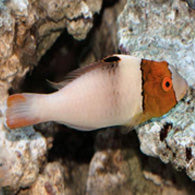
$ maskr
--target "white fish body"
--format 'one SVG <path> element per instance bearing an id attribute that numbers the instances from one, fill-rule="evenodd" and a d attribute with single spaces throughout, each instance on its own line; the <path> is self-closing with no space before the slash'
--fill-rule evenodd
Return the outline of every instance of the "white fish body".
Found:
<path id="1" fill-rule="evenodd" d="M 141 60 L 135 57 L 129 58 L 125 56 L 123 62 L 119 64 L 118 70 L 114 73 L 106 70 L 102 70 L 101 67 L 88 72 L 75 79 L 57 92 L 47 95 L 39 95 L 33 99 L 32 109 L 32 113 L 36 113 L 40 117 L 42 121 L 57 121 L 81 130 L 96 129 L 108 126 L 127 124 L 135 114 L 142 112 L 141 90 L 141 77 L 135 76 L 141 74 L 139 65 Z M 127 63 L 130 59 L 131 64 Z"/>
<path id="2" fill-rule="evenodd" d="M 142 60 L 138 58 L 126 55 L 116 55 L 106 58 L 101 61 L 86 68 L 73 72 L 74 77 L 71 81 L 67 81 L 64 87 L 54 93 L 45 95 L 37 94 L 17 94 L 9 97 L 7 101 L 6 124 L 9 128 L 15 128 L 47 121 L 56 121 L 80 130 L 92 130 L 110 126 L 123 125 L 134 125 L 137 117 L 143 113 L 143 105 L 144 101 L 143 96 L 143 71 L 140 65 Z"/>

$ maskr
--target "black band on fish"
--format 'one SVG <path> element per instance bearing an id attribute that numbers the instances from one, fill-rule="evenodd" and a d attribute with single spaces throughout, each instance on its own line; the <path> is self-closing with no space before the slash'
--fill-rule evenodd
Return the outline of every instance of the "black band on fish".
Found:
<path id="1" fill-rule="evenodd" d="M 145 100 L 144 87 L 144 82 L 143 71 L 144 71 L 142 66 L 143 64 L 143 60 L 142 58 L 140 66 L 141 72 L 142 88 L 142 93 L 141 91 L 142 99 L 142 103 L 143 113 L 145 109 L 145 102 L 144 104 Z"/>
<path id="2" fill-rule="evenodd" d="M 105 62 L 119 62 L 121 59 L 117 56 L 110 56 L 105 58 L 102 60 Z"/>

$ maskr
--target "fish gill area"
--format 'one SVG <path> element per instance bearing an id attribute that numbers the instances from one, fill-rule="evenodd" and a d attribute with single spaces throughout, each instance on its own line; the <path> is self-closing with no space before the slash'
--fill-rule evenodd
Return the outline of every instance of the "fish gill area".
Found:
<path id="1" fill-rule="evenodd" d="M 1 112 L 0 121 L 0 194 L 11 195 L 103 195 L 133 194 L 156 195 L 176 194 L 186 195 L 195 193 L 195 79 L 195 2 L 191 0 L 151 0 L 74 0 L 0 0 L 0 108 Z M 123 134 L 120 128 L 116 127 L 89 132 L 81 132 L 53 122 L 49 122 L 12 131 L 4 127 L 3 109 L 5 109 L 4 102 L 10 94 L 25 92 L 44 93 L 50 93 L 55 90 L 48 84 L 47 80 L 58 82 L 62 80 L 68 72 L 114 53 L 128 53 L 135 56 L 156 60 L 165 60 L 172 64 L 187 81 L 190 87 L 188 94 L 167 116 L 143 125 L 128 133 Z"/>

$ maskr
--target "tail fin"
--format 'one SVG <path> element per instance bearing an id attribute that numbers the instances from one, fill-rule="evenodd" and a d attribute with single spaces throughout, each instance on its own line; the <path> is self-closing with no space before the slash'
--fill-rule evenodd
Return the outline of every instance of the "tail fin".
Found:
<path id="1" fill-rule="evenodd" d="M 40 120 L 38 116 L 37 117 L 35 112 L 34 114 L 34 101 L 33 101 L 36 95 L 34 94 L 28 94 L 22 93 L 24 94 L 17 94 L 9 96 L 7 100 L 6 117 L 6 125 L 11 129 L 13 129 L 27 126 L 35 124 L 40 122 Z"/>

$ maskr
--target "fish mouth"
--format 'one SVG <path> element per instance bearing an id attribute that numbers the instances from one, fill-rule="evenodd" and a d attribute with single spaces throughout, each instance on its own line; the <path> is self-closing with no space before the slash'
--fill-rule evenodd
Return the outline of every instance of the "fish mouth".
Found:
<path id="1" fill-rule="evenodd" d="M 181 77 L 183 80 L 183 81 L 180 87 L 182 89 L 180 89 L 178 93 L 178 91 L 176 88 L 177 91 L 175 92 L 176 94 L 177 101 L 179 101 L 187 96 L 188 90 L 189 92 L 189 87 L 186 81 Z"/>
<path id="2" fill-rule="evenodd" d="M 189 89 L 189 87 L 185 79 L 177 72 L 173 66 L 169 65 L 169 68 L 172 74 L 172 78 L 174 93 L 175 91 L 176 100 L 179 101 L 184 98 L 187 93 L 187 92 Z"/>

